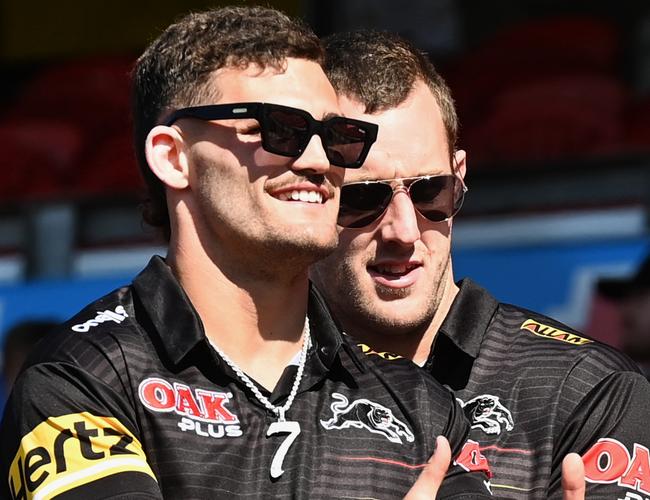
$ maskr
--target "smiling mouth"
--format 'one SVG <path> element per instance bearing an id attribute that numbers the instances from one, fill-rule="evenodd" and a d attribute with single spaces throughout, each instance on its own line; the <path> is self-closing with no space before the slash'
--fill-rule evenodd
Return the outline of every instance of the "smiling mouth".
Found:
<path id="1" fill-rule="evenodd" d="M 291 191 L 283 192 L 275 196 L 275 197 L 281 201 L 298 201 L 317 204 L 322 204 L 324 201 L 322 193 L 318 191 L 302 190 L 295 190 Z"/>
<path id="2" fill-rule="evenodd" d="M 374 274 L 380 275 L 391 278 L 398 278 L 402 276 L 406 275 L 415 269 L 421 266 L 421 264 L 413 262 L 414 263 L 398 264 L 389 264 L 369 265 L 368 269 Z"/>

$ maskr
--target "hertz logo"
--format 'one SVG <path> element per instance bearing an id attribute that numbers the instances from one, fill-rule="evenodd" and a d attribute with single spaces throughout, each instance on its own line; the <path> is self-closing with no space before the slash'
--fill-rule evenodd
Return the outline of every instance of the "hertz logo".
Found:
<path id="1" fill-rule="evenodd" d="M 382 358 L 390 361 L 403 358 L 401 356 L 393 353 L 387 352 L 380 352 L 376 351 L 369 346 L 365 344 L 357 344 L 364 354 L 369 355 L 376 355 Z"/>
<path id="2" fill-rule="evenodd" d="M 148 464 L 140 443 L 127 428 L 114 418 L 96 416 L 85 412 L 56 417 L 51 417 L 37 426 L 21 440 L 19 449 L 11 465 L 8 478 L 10 491 L 13 499 L 38 499 L 51 498 L 74 488 L 110 475 L 122 472 L 142 472 L 156 479 Z"/>
<path id="3" fill-rule="evenodd" d="M 546 325 L 542 324 L 531 319 L 527 319 L 519 328 L 528 330 L 536 335 L 557 340 L 578 346 L 593 342 L 592 340 Z"/>

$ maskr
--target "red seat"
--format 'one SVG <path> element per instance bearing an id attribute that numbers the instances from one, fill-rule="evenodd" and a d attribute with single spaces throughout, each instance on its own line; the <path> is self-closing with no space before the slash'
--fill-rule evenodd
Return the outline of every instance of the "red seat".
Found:
<path id="1" fill-rule="evenodd" d="M 629 104 L 626 116 L 625 143 L 626 149 L 631 153 L 646 153 L 650 152 L 650 97 L 645 98 L 632 101 Z"/>
<path id="2" fill-rule="evenodd" d="M 111 133 L 129 125 L 130 101 L 130 79 L 129 74 L 132 64 L 131 58 L 97 58 L 70 62 L 50 66 L 37 75 L 24 89 L 7 112 L 7 116 L 12 119 L 28 118 L 48 118 L 72 122 L 80 125 L 88 134 Z"/>
<path id="3" fill-rule="evenodd" d="M 623 137 L 623 120 L 627 94 L 622 84 L 613 78 L 602 76 L 582 75 L 584 76 L 560 77 L 521 85 L 510 89 L 495 97 L 481 121 L 467 127 L 463 142 L 471 152 L 475 161 L 491 164 L 502 163 L 534 165 L 539 162 L 615 152 L 620 150 Z"/>
<path id="4" fill-rule="evenodd" d="M 0 193 L 4 201 L 33 197 L 50 196 L 65 193 L 77 172 L 77 163 L 82 154 L 84 143 L 83 135 L 78 127 L 67 122 L 48 120 L 25 120 L 7 121 L 0 124 L 0 148 L 2 152 L 2 162 L 3 182 L 0 183 Z"/>
<path id="5" fill-rule="evenodd" d="M 548 78 L 578 74 L 613 75 L 617 71 L 621 46 L 618 27 L 611 21 L 589 16 L 570 15 L 544 18 L 521 22 L 504 29 L 459 60 L 447 76 L 457 102 L 459 113 L 464 123 L 472 123 L 481 120 L 486 107 L 490 105 L 493 96 L 514 87 Z"/>
<path id="6" fill-rule="evenodd" d="M 102 142 L 98 143 L 83 163 L 83 172 L 76 178 L 75 189 L 80 193 L 113 194 L 118 193 L 133 194 L 138 192 L 143 185 L 140 177 L 133 150 L 132 138 L 128 130 L 124 130 L 119 133 L 108 137 Z"/>

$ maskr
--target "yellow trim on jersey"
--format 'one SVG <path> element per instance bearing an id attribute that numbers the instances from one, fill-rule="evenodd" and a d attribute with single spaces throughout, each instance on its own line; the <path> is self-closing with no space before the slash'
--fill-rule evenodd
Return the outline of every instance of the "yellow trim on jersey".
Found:
<path id="1" fill-rule="evenodd" d="M 531 319 L 527 319 L 521 326 L 520 329 L 525 329 L 538 336 L 560 341 L 578 346 L 593 342 L 593 341 L 575 334 L 558 329 L 551 326 L 540 323 Z"/>
<path id="2" fill-rule="evenodd" d="M 362 343 L 356 344 L 362 351 L 366 355 L 376 355 L 382 358 L 390 361 L 403 358 L 402 356 L 389 352 L 382 352 L 376 351 L 369 346 Z"/>
<path id="3" fill-rule="evenodd" d="M 156 479 L 147 461 L 141 444 L 123 424 L 113 417 L 100 417 L 87 412 L 83 412 L 55 417 L 50 417 L 36 426 L 31 432 L 22 438 L 17 452 L 11 465 L 8 478 L 10 490 L 13 496 L 36 500 L 50 498 L 80 486 L 111 475 L 126 472 L 140 472 Z"/>

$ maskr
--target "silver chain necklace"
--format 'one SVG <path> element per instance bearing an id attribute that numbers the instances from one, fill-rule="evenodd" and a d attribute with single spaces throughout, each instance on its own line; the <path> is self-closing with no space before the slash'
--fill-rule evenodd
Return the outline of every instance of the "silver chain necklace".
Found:
<path id="1" fill-rule="evenodd" d="M 291 391 L 284 405 L 280 407 L 272 404 L 260 391 L 252 381 L 216 344 L 209 340 L 211 345 L 228 366 L 234 371 L 237 376 L 251 391 L 257 400 L 267 409 L 276 415 L 277 421 L 271 423 L 267 431 L 267 437 L 278 433 L 289 433 L 285 440 L 278 448 L 271 463 L 270 474 L 275 480 L 283 474 L 282 464 L 288 450 L 300 433 L 300 426 L 298 421 L 287 421 L 285 417 L 298 391 L 306 362 L 307 353 L 311 343 L 309 320 L 306 316 L 303 331 L 303 342 L 298 367 Z"/>

